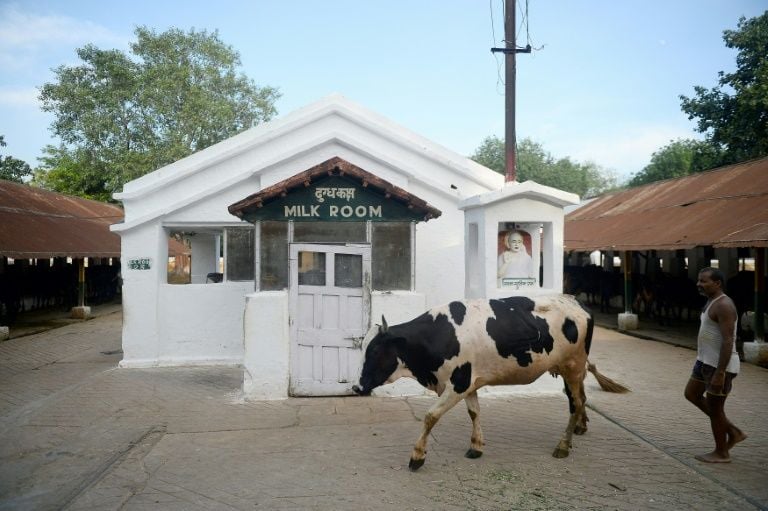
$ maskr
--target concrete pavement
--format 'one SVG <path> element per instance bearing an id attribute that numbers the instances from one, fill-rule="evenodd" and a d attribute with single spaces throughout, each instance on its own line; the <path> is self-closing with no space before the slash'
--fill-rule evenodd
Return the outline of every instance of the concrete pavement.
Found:
<path id="1" fill-rule="evenodd" d="M 457 405 L 432 431 L 425 467 L 413 474 L 406 469 L 410 450 L 420 431 L 420 419 L 435 398 L 297 398 L 273 402 L 244 402 L 239 395 L 242 373 L 236 368 L 119 369 L 121 313 L 117 312 L 0 344 L 0 509 L 144 510 L 253 509 L 305 510 L 430 509 L 718 509 L 731 510 L 768 509 L 768 422 L 768 370 L 745 363 L 726 406 L 729 417 L 750 436 L 732 450 L 732 464 L 705 466 L 692 457 L 713 447 L 707 418 L 681 397 L 695 354 L 689 349 L 632 337 L 598 327 L 591 357 L 603 373 L 632 387 L 631 395 L 603 393 L 590 375 L 587 381 L 590 421 L 588 434 L 575 438 L 571 457 L 557 460 L 550 456 L 567 422 L 567 401 L 561 393 L 481 397 L 482 422 L 487 444 L 484 456 L 474 461 L 464 458 L 471 430 L 465 407 Z"/>

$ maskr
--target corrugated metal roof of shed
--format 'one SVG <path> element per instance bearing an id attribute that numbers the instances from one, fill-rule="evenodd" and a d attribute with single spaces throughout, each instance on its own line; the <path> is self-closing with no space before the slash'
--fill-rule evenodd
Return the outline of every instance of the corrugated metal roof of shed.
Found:
<path id="1" fill-rule="evenodd" d="M 582 251 L 601 250 L 672 250 L 702 246 L 759 247 L 768 246 L 768 157 L 674 179 L 662 181 L 602 196 L 568 214 L 565 225 L 565 249 Z"/>
<path id="2" fill-rule="evenodd" d="M 80 257 L 120 257 L 120 237 L 109 230 L 109 225 L 123 220 L 123 211 L 119 206 L 61 194 L 21 184 L 0 180 L 0 255 L 15 258 Z"/>

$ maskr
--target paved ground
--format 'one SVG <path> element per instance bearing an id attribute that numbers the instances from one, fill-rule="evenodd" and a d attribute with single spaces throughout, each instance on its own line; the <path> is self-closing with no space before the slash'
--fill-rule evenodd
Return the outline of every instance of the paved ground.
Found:
<path id="1" fill-rule="evenodd" d="M 407 470 L 408 455 L 420 429 L 419 420 L 435 398 L 310 398 L 268 402 L 244 402 L 239 395 L 242 371 L 232 368 L 120 369 L 120 312 L 0 343 L 0 510 L 93 509 L 149 510 L 250 509 L 306 510 L 431 509 L 449 510 L 544 509 L 768 509 L 768 422 L 768 370 L 745 364 L 726 410 L 750 437 L 733 449 L 731 465 L 703 465 L 692 456 L 712 449 L 707 419 L 681 397 L 695 353 L 688 349 L 623 335 L 608 329 L 597 328 L 592 357 L 604 373 L 633 387 L 630 395 L 602 393 L 590 375 L 586 386 L 590 401 L 590 431 L 574 440 L 574 449 L 567 460 L 550 457 L 567 420 L 567 403 L 562 393 L 481 398 L 482 418 L 487 445 L 484 457 L 473 461 L 462 457 L 469 444 L 470 422 L 463 406 L 452 410 L 434 429 L 425 466 L 415 474 Z"/>

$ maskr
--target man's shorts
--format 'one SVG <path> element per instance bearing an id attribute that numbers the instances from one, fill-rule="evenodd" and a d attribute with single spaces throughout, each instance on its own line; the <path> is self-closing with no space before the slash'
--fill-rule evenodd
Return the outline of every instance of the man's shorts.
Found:
<path id="1" fill-rule="evenodd" d="M 726 396 L 732 391 L 732 381 L 738 374 L 727 372 L 725 374 L 722 392 L 714 392 L 711 390 L 710 383 L 715 372 L 716 368 L 697 360 L 692 371 L 691 378 L 695 380 L 700 381 L 706 384 L 706 389 L 707 393 L 717 396 Z"/>

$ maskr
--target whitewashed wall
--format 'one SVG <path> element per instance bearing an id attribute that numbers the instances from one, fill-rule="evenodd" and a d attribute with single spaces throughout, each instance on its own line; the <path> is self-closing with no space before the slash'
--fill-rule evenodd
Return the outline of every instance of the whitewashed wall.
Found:
<path id="1" fill-rule="evenodd" d="M 255 400 L 270 400 L 288 398 L 290 361 L 289 304 L 289 296 L 287 291 L 249 293 L 246 298 L 243 328 L 244 334 L 244 354 L 243 363 L 244 373 L 243 392 L 245 398 Z"/>
<path id="2" fill-rule="evenodd" d="M 415 293 L 408 297 L 395 293 L 373 298 L 373 319 L 380 309 L 396 317 L 407 312 L 414 317 L 429 307 L 464 297 L 463 213 L 456 207 L 461 199 L 498 188 L 503 182 L 503 177 L 339 96 L 332 96 L 284 117 L 252 129 L 126 184 L 122 192 L 114 196 L 123 202 L 126 214 L 124 223 L 112 227 L 122 236 L 124 289 L 123 368 L 163 365 L 254 363 L 248 359 L 246 338 L 249 332 L 256 334 L 283 311 L 280 296 L 253 292 L 253 283 L 166 285 L 167 238 L 169 231 L 198 226 L 215 228 L 245 224 L 227 212 L 228 205 L 336 156 L 411 192 L 443 212 L 440 218 L 417 224 Z M 126 268 L 130 257 L 152 257 L 152 270 L 133 271 Z M 276 359 L 283 355 L 282 325 L 273 332 Z M 202 270 L 195 281 L 202 282 Z"/>
<path id="3" fill-rule="evenodd" d="M 458 207 L 464 211 L 464 242 L 467 247 L 468 256 L 464 262 L 466 273 L 464 282 L 466 295 L 471 298 L 498 298 L 515 295 L 536 295 L 562 292 L 563 278 L 563 256 L 564 206 L 578 203 L 578 196 L 529 181 L 523 183 L 511 182 L 500 189 L 463 200 Z M 510 287 L 499 287 L 497 277 L 498 237 L 499 225 L 506 222 L 544 224 L 541 238 L 543 273 L 541 285 L 516 290 Z"/>
<path id="4" fill-rule="evenodd" d="M 158 316 L 159 288 L 167 274 L 166 264 L 167 258 L 167 236 L 164 229 L 157 223 L 150 223 L 137 228 L 123 234 L 121 241 L 121 274 L 123 281 L 122 289 L 123 327 L 122 335 L 123 359 L 120 363 L 121 367 L 145 367 L 157 364 L 160 347 L 159 341 Z M 130 259 L 149 258 L 151 262 L 151 270 L 133 270 L 129 268 Z"/>
<path id="5" fill-rule="evenodd" d="M 213 284 L 161 285 L 158 300 L 159 319 L 158 323 L 159 337 L 158 365 L 237 365 L 242 363 L 243 351 L 243 323 L 246 295 L 253 290 L 253 281 L 247 282 L 229 282 Z"/>

